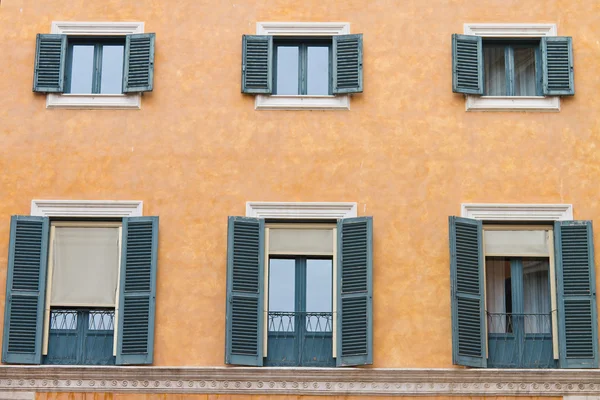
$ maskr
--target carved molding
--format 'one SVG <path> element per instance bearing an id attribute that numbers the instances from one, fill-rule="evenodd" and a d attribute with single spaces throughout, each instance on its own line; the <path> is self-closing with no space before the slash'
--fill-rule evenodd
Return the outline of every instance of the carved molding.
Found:
<path id="1" fill-rule="evenodd" d="M 461 206 L 461 216 L 463 217 L 484 220 L 507 221 L 545 221 L 568 220 L 573 220 L 573 206 L 570 204 L 509 204 L 487 203 L 463 203 Z"/>
<path id="2" fill-rule="evenodd" d="M 266 202 L 248 201 L 246 204 L 246 216 L 250 217 L 280 219 L 336 219 L 357 217 L 357 203 L 353 202 Z"/>
<path id="3" fill-rule="evenodd" d="M 60 217 L 119 217 L 142 216 L 143 210 L 143 202 L 135 200 L 39 200 L 32 200 L 31 205 L 31 216 L 37 216 Z"/>
<path id="4" fill-rule="evenodd" d="M 512 370 L 490 369 L 417 369 L 331 368 L 238 368 L 216 367 L 211 368 L 179 367 L 172 368 L 158 367 L 112 367 L 0 366 L 0 391 L 75 392 L 181 393 L 226 394 L 331 395 L 358 396 L 377 395 L 418 396 L 456 395 L 465 396 L 583 396 L 600 395 L 600 370 Z"/>

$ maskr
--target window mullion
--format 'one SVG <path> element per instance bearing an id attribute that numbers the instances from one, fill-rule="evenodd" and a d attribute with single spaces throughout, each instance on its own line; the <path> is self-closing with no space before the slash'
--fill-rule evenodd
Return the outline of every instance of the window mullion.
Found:
<path id="1" fill-rule="evenodd" d="M 93 76 L 92 93 L 97 94 L 101 93 L 101 88 L 102 58 L 102 45 L 97 43 L 94 47 L 94 71 Z"/>
<path id="2" fill-rule="evenodd" d="M 515 96 L 514 83 L 514 50 L 513 46 L 505 46 L 505 60 L 506 78 L 507 92 L 507 96 Z"/>
<path id="3" fill-rule="evenodd" d="M 299 47 L 299 63 L 300 61 L 299 70 L 299 77 L 300 95 L 307 95 L 307 45 L 302 43 Z"/>

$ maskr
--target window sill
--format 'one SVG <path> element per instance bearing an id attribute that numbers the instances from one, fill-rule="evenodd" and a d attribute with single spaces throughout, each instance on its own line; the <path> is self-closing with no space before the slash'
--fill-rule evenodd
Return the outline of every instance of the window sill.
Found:
<path id="1" fill-rule="evenodd" d="M 91 95 L 85 94 L 56 94 L 48 93 L 46 99 L 46 108 L 81 109 L 141 109 L 141 94 L 137 93 L 128 95 L 122 94 L 95 94 Z"/>
<path id="2" fill-rule="evenodd" d="M 546 97 L 542 96 L 520 96 L 516 97 L 502 96 L 486 96 L 466 95 L 466 111 L 525 111 L 548 112 L 556 112 L 560 111 L 560 96 L 550 96 Z"/>
<path id="3" fill-rule="evenodd" d="M 269 95 L 256 95 L 255 110 L 350 110 L 350 95 L 324 96 L 291 96 Z"/>

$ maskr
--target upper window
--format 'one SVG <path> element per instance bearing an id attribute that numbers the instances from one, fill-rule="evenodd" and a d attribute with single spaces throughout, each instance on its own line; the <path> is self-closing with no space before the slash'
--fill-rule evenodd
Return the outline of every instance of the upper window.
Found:
<path id="1" fill-rule="evenodd" d="M 154 49 L 155 35 L 151 33 L 143 34 L 143 23 L 113 23 L 53 22 L 52 27 L 52 34 L 38 34 L 34 70 L 33 91 L 47 93 L 47 107 L 78 108 L 140 108 L 140 92 L 153 91 Z"/>
<path id="2" fill-rule="evenodd" d="M 539 41 L 534 42 L 524 41 L 513 41 L 507 42 L 503 41 L 483 40 L 484 62 L 484 96 L 542 96 L 542 80 Z"/>
<path id="3" fill-rule="evenodd" d="M 370 217 L 340 219 L 337 224 L 325 223 L 266 223 L 264 219 L 254 218 L 230 217 L 229 223 L 227 300 L 226 363 L 231 364 L 263 366 L 317 366 L 322 367 L 372 364 L 372 221 Z"/>
<path id="4" fill-rule="evenodd" d="M 453 66 L 453 92 L 466 94 L 466 110 L 500 111 L 505 110 L 560 111 L 560 96 L 574 95 L 572 41 L 570 37 L 556 37 L 556 26 L 552 24 L 465 24 L 465 35 L 454 34 L 452 38 Z"/>
<path id="5" fill-rule="evenodd" d="M 363 92 L 362 55 L 362 34 L 349 35 L 349 24 L 343 23 L 258 23 L 257 35 L 243 35 L 242 70 L 242 93 L 256 94 L 256 109 L 331 109 L 350 108 L 347 94 Z"/>
<path id="6" fill-rule="evenodd" d="M 452 312 L 453 363 L 466 366 L 508 368 L 598 368 L 597 316 L 595 294 L 595 280 L 592 227 L 590 221 L 558 221 L 551 225 L 507 225 L 497 224 L 483 225 L 482 221 L 466 218 L 450 217 L 450 241 Z"/>
<path id="7" fill-rule="evenodd" d="M 128 217 L 115 222 L 73 221 L 49 221 L 48 217 L 13 216 L 11 226 L 2 360 L 6 363 L 29 364 L 74 364 L 79 365 L 152 364 L 153 355 L 154 310 L 158 217 Z"/>
<path id="8" fill-rule="evenodd" d="M 119 94 L 123 92 L 123 69 L 125 38 L 119 39 L 78 40 L 74 39 L 69 41 L 65 89 L 65 93 L 90 94 Z"/>

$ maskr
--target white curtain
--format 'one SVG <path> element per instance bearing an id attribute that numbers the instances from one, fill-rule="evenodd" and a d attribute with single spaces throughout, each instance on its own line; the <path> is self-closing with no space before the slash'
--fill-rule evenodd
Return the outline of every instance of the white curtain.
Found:
<path id="1" fill-rule="evenodd" d="M 549 266 L 548 260 L 523 260 L 523 279 L 525 326 L 525 333 L 550 333 L 551 327 L 550 309 Z"/>
<path id="2" fill-rule="evenodd" d="M 514 61 L 515 65 L 514 69 L 515 77 L 515 96 L 536 96 L 536 82 L 535 59 L 535 50 L 532 48 L 514 48 Z"/>
<path id="3" fill-rule="evenodd" d="M 504 47 L 486 47 L 484 50 L 484 68 L 485 86 L 484 95 L 491 96 L 507 96 L 506 87 L 505 56 L 505 51 Z"/>
<path id="4" fill-rule="evenodd" d="M 510 264 L 507 259 L 501 258 L 488 258 L 486 261 L 486 296 L 487 310 L 490 314 L 488 318 L 488 331 L 491 333 L 507 333 L 507 321 L 506 317 L 507 309 L 507 296 L 510 296 L 510 290 L 507 294 L 507 285 L 510 286 Z"/>

